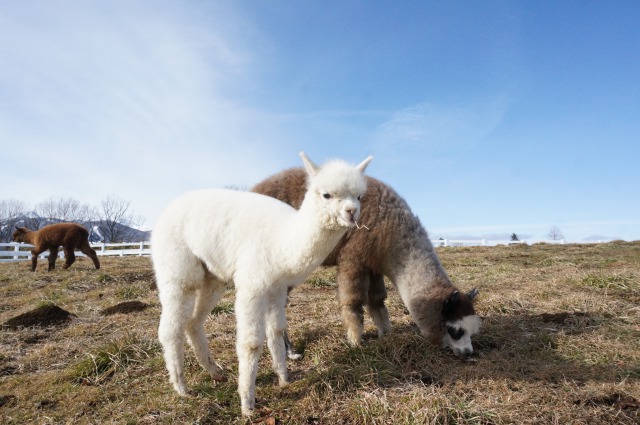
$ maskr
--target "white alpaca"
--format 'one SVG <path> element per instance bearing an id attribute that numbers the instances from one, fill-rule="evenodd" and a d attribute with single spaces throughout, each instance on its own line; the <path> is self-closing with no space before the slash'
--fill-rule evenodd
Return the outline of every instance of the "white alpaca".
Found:
<path id="1" fill-rule="evenodd" d="M 360 212 L 359 197 L 367 190 L 363 172 L 372 158 L 370 156 L 355 168 L 341 161 L 332 161 L 320 168 L 300 152 L 309 177 L 307 193 L 299 210 L 273 198 L 253 193 L 219 189 L 204 190 L 187 193 L 170 204 L 160 217 L 152 235 L 152 256 L 162 310 L 159 328 L 159 336 L 171 382 L 178 394 L 187 395 L 183 366 L 185 334 L 199 363 L 218 381 L 226 379 L 220 366 L 210 357 L 204 326 L 205 320 L 231 283 L 236 287 L 235 311 L 237 323 L 236 349 L 239 361 L 238 389 L 243 414 L 249 415 L 255 406 L 255 383 L 259 358 L 266 338 L 274 369 L 282 386 L 287 382 L 286 353 L 283 337 L 286 327 L 285 306 L 288 288 L 300 284 L 329 254 L 349 228 L 355 224 Z"/>

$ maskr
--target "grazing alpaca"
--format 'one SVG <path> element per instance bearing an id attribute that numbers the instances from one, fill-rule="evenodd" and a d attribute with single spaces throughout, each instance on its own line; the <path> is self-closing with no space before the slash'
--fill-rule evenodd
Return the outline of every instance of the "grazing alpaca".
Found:
<path id="1" fill-rule="evenodd" d="M 319 168 L 301 153 L 308 177 L 307 191 L 299 210 L 272 198 L 254 193 L 220 189 L 203 190 L 187 193 L 170 204 L 160 218 L 152 234 L 152 256 L 162 309 L 159 328 L 159 335 L 171 383 L 180 395 L 188 394 L 183 370 L 185 334 L 201 366 L 211 374 L 214 380 L 225 380 L 222 369 L 210 356 L 203 323 L 230 284 L 234 284 L 236 291 L 235 309 L 237 324 L 236 348 L 239 361 L 238 389 L 243 414 L 249 415 L 255 406 L 255 383 L 259 359 L 265 339 L 272 357 L 272 364 L 282 386 L 287 382 L 286 356 L 283 338 L 286 327 L 285 306 L 288 288 L 300 284 L 319 265 L 358 218 L 360 209 L 359 197 L 367 190 L 363 173 L 371 156 L 355 168 L 341 161 L 332 161 Z"/>
<path id="2" fill-rule="evenodd" d="M 35 271 L 37 264 L 37 257 L 46 250 L 50 251 L 48 259 L 49 264 L 48 271 L 55 269 L 55 263 L 58 255 L 59 247 L 62 246 L 64 251 L 65 261 L 64 270 L 72 265 L 76 259 L 74 250 L 79 250 L 93 260 L 96 269 L 100 269 L 100 264 L 96 252 L 91 248 L 88 240 L 89 234 L 86 228 L 76 223 L 58 223 L 45 226 L 35 232 L 24 227 L 17 227 L 13 234 L 13 241 L 18 242 L 24 242 L 34 245 L 34 249 L 31 250 L 32 256 L 32 264 L 31 271 Z"/>
<path id="3" fill-rule="evenodd" d="M 337 283 L 343 321 L 347 331 L 347 340 L 354 345 L 359 345 L 363 331 L 363 309 L 365 305 L 377 328 L 379 337 L 391 331 L 391 326 L 387 310 L 384 304 L 386 293 L 383 276 L 387 276 L 397 288 L 401 298 L 424 337 L 436 345 L 451 348 L 457 356 L 465 357 L 473 353 L 471 336 L 479 331 L 480 319 L 475 314 L 472 302 L 477 293 L 475 289 L 466 294 L 460 292 L 452 285 L 437 256 L 425 230 L 404 200 L 392 188 L 373 178 L 367 176 L 367 191 L 362 199 L 362 212 L 359 222 L 370 230 L 349 231 L 325 261 L 323 265 L 337 265 Z M 306 184 L 306 174 L 300 169 L 288 169 L 268 178 L 254 187 L 252 191 L 274 197 L 298 208 L 301 204 Z"/>

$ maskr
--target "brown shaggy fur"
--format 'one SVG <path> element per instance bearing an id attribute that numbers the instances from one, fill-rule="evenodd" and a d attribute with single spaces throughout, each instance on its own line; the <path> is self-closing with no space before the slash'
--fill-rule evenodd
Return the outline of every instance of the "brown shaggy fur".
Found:
<path id="1" fill-rule="evenodd" d="M 47 250 L 51 251 L 48 258 L 49 265 L 48 271 L 55 269 L 55 263 L 58 255 L 59 247 L 62 246 L 64 251 L 65 261 L 64 270 L 72 265 L 75 260 L 75 255 L 74 250 L 79 250 L 93 260 L 96 269 L 100 269 L 100 263 L 96 253 L 90 246 L 88 239 L 89 234 L 86 228 L 76 223 L 59 223 L 46 226 L 37 231 L 33 231 L 23 227 L 17 227 L 13 234 L 13 241 L 18 242 L 24 242 L 34 245 L 34 249 L 32 249 L 32 264 L 31 271 L 35 271 L 37 264 L 37 256 Z"/>
<path id="2" fill-rule="evenodd" d="M 457 289 L 452 285 L 435 252 L 426 231 L 405 201 L 392 188 L 373 178 L 367 177 L 367 191 L 361 200 L 361 213 L 358 223 L 371 229 L 351 229 L 325 261 L 323 265 L 337 265 L 337 284 L 343 319 L 349 341 L 353 344 L 359 344 L 363 329 L 363 306 L 365 306 L 377 326 L 379 335 L 389 332 L 391 327 L 384 302 L 387 296 L 383 276 L 387 276 L 397 287 L 404 302 L 425 338 L 437 345 L 441 345 L 446 330 L 445 322 L 454 322 L 466 316 L 475 314 L 472 303 L 475 293 L 464 294 L 454 297 L 455 303 L 445 310 L 445 303 Z M 274 197 L 299 209 L 306 189 L 306 175 L 303 169 L 287 169 L 254 186 L 252 191 Z"/>

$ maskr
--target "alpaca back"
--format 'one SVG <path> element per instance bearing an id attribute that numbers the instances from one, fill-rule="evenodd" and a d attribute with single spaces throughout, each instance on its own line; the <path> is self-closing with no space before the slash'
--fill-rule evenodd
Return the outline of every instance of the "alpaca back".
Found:
<path id="1" fill-rule="evenodd" d="M 246 259 L 269 262 L 271 257 L 279 255 L 292 225 L 297 221 L 295 209 L 274 199 L 245 192 L 221 189 L 207 189 L 187 193 L 173 201 L 160 217 L 152 234 L 152 245 L 155 260 L 161 256 L 170 262 L 175 250 L 186 250 L 206 265 L 209 271 L 223 281 L 230 281 L 242 262 Z"/>

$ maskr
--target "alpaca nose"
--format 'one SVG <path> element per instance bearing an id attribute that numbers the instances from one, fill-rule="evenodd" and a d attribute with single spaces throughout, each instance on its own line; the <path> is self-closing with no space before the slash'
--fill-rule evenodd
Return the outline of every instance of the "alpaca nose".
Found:
<path id="1" fill-rule="evenodd" d="M 350 206 L 346 208 L 346 211 L 350 220 L 354 220 L 357 212 L 357 208 L 354 206 Z"/>
<path id="2" fill-rule="evenodd" d="M 465 347 L 461 349 L 455 354 L 459 355 L 457 356 L 463 359 L 466 359 L 472 356 L 473 354 L 473 348 Z"/>

